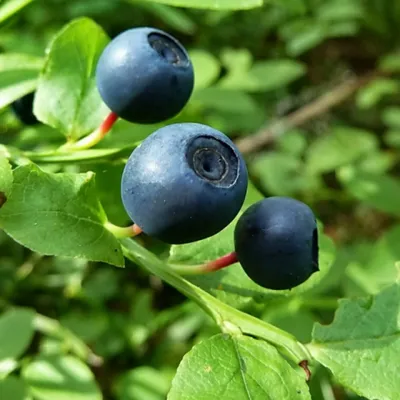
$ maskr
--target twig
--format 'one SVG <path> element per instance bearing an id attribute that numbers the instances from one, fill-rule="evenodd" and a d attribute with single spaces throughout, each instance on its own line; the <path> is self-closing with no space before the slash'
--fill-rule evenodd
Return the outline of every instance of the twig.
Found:
<path id="1" fill-rule="evenodd" d="M 258 132 L 236 141 L 236 145 L 243 154 L 249 154 L 255 152 L 269 144 L 278 137 L 294 127 L 298 127 L 337 106 L 349 98 L 359 89 L 382 74 L 373 72 L 361 77 L 349 79 L 339 85 L 329 92 L 321 96 L 310 103 L 288 115 L 288 116 L 274 122 L 266 127 L 261 128 Z"/>

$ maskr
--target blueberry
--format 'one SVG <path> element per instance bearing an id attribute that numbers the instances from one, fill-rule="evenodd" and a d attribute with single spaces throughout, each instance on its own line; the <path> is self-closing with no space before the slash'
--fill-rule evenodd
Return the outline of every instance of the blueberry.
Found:
<path id="1" fill-rule="evenodd" d="M 120 34 L 111 41 L 100 56 L 97 67 L 96 74 L 97 87 L 103 100 L 112 111 L 122 118 L 134 123 L 157 123 L 173 117 L 181 111 L 190 98 L 194 84 L 194 75 L 192 63 L 184 47 L 172 36 L 158 29 L 143 27 L 128 30 Z"/>
<path id="2" fill-rule="evenodd" d="M 235 242 L 235 249 L 238 259 L 247 275 L 255 282 L 265 288 L 277 290 L 289 289 L 299 285 L 308 279 L 314 272 L 318 271 L 318 234 L 315 216 L 310 208 L 305 204 L 295 199 L 284 197 L 271 197 L 262 200 L 249 207 L 240 217 L 235 228 L 234 238 Z"/>
<path id="3" fill-rule="evenodd" d="M 180 123 L 166 126 L 158 130 L 144 140 L 140 146 L 133 151 L 123 172 L 121 190 L 123 204 L 130 218 L 147 234 L 170 244 L 188 243 L 212 236 L 227 226 L 237 215 L 244 201 L 248 182 L 246 166 L 241 154 L 230 139 L 222 133 L 208 126 L 195 123 Z"/>
<path id="4" fill-rule="evenodd" d="M 37 119 L 33 113 L 34 92 L 33 92 L 26 95 L 15 101 L 10 105 L 14 113 L 19 120 L 26 125 L 34 125 L 38 123 Z"/>

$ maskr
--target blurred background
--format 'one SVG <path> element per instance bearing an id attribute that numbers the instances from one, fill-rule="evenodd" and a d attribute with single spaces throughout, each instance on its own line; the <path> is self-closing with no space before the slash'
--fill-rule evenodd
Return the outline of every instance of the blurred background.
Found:
<path id="1" fill-rule="evenodd" d="M 308 302 L 289 297 L 265 304 L 247 304 L 246 310 L 293 333 L 303 342 L 310 341 L 313 321 L 330 323 L 339 298 L 373 294 L 397 278 L 396 260 L 400 260 L 400 2 L 393 0 L 269 0 L 262 8 L 240 11 L 177 8 L 151 1 L 119 0 L 38 0 L 0 2 L 0 143 L 31 149 L 39 141 L 61 141 L 59 132 L 37 123 L 30 113 L 32 99 L 25 99 L 25 104 L 10 106 L 17 96 L 33 90 L 46 48 L 53 35 L 72 19 L 82 16 L 93 18 L 112 37 L 131 27 L 147 25 L 166 30 L 178 38 L 189 50 L 195 67 L 196 87 L 189 104 L 174 121 L 194 121 L 211 125 L 232 137 L 246 156 L 252 181 L 261 194 L 293 196 L 310 205 L 337 246 L 334 272 L 320 297 Z M 109 400 L 164 400 L 181 357 L 198 341 L 219 331 L 203 312 L 173 289 L 136 267 L 123 269 L 77 260 L 39 256 L 22 247 L 0 231 L 0 400 L 45 399 L 58 400 L 81 393 L 79 399 L 98 399 L 99 391 Z M 72 378 L 61 386 L 28 388 L 40 372 L 40 356 L 70 352 L 88 362 L 95 379 L 77 389 Z M 81 168 L 98 172 L 97 182 L 99 194 L 110 220 L 117 224 L 126 224 L 128 220 L 119 198 L 119 185 L 123 163 L 87 165 Z M 350 400 L 361 399 L 336 384 L 327 371 L 320 369 L 311 382 L 312 398 L 318 400 Z M 133 126 L 121 121 L 100 146 L 125 144 L 146 136 L 158 126 Z M 24 54 L 29 61 L 24 70 L 1 62 L 1 56 L 8 53 Z M 17 343 L 11 360 L 2 346 L 10 335 L 10 320 L 16 325 L 11 334 Z M 7 4 L 17 5 L 18 12 L 7 18 Z M 19 371 L 33 360 L 37 362 L 19 378 Z M 159 243 L 150 243 L 159 254 L 165 248 Z M 11 306 L 25 307 L 16 312 L 8 311 Z M 78 167 L 71 165 L 63 168 L 73 172 Z"/>

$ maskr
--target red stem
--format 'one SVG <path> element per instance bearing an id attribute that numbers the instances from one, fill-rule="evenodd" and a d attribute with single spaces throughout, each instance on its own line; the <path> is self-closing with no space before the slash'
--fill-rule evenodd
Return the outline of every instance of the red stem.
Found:
<path id="1" fill-rule="evenodd" d="M 110 131 L 114 124 L 118 119 L 119 118 L 117 114 L 113 112 L 111 112 L 105 119 L 101 124 L 99 128 L 99 131 L 102 138 Z"/>
<path id="2" fill-rule="evenodd" d="M 205 264 L 207 272 L 213 272 L 229 266 L 238 262 L 238 260 L 236 252 L 232 252 L 232 253 L 227 254 L 215 260 L 209 262 Z"/>

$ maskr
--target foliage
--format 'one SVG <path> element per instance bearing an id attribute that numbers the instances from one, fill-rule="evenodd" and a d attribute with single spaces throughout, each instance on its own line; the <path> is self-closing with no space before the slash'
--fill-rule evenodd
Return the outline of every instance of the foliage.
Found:
<path id="1" fill-rule="evenodd" d="M 261 0 L 115 0 L 8 0 L 0 4 L 0 278 L 0 399 L 14 400 L 108 399 L 112 400 L 289 399 L 343 400 L 368 399 L 397 400 L 400 392 L 398 373 L 400 318 L 399 251 L 400 233 L 400 93 L 400 3 L 386 0 Z M 152 131 L 168 122 L 204 122 L 224 132 L 237 142 L 269 134 L 268 144 L 251 153 L 244 151 L 252 180 L 243 210 L 264 196 L 278 195 L 293 196 L 311 205 L 320 222 L 320 271 L 294 290 L 276 291 L 263 289 L 247 278 L 239 264 L 211 274 L 183 278 L 171 268 L 201 264 L 232 251 L 234 222 L 216 236 L 192 244 L 168 246 L 148 237 L 118 240 L 107 227 L 130 224 L 120 199 L 120 180 L 124 164 L 131 151 Z M 94 148 L 81 151 L 56 151 L 63 143 L 77 140 L 94 130 L 108 113 L 95 87 L 94 68 L 101 52 L 109 40 L 124 29 L 147 24 L 174 33 L 190 51 L 196 78 L 194 94 L 182 114 L 163 124 L 141 126 L 118 121 L 112 131 Z M 35 90 L 34 113 L 41 123 L 27 127 L 11 112 L 11 102 Z M 309 360 L 312 377 L 308 383 L 299 362 Z"/>

